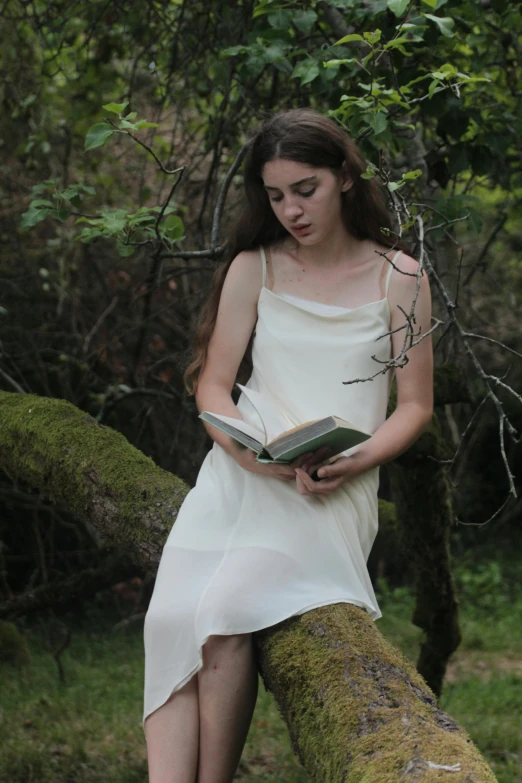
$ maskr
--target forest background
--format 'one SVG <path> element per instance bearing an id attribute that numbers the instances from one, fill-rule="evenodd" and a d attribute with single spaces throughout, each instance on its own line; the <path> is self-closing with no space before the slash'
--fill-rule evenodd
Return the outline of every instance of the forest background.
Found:
<path id="1" fill-rule="evenodd" d="M 0 410 L 14 394 L 63 399 L 117 431 L 161 467 L 191 484 L 210 445 L 182 383 L 192 330 L 241 198 L 240 156 L 251 131 L 276 109 L 310 105 L 338 120 L 359 143 L 368 161 L 367 177 L 380 176 L 388 191 L 397 234 L 403 236 L 430 274 L 435 305 L 434 357 L 450 388 L 439 396 L 436 414 L 443 445 L 432 465 L 443 472 L 450 492 L 452 572 L 460 604 L 462 640 L 446 671 L 440 704 L 469 730 L 502 783 L 522 782 L 522 595 L 520 581 L 521 366 L 521 295 L 522 154 L 521 3 L 496 0 L 342 0 L 303 3 L 279 1 L 49 2 L 5 1 L 0 8 L 0 238 L 0 394 Z M 10 471 L 0 436 L 0 609 L 4 622 L 0 642 L 2 747 L 0 751 L 0 781 L 97 781 L 145 780 L 141 729 L 142 623 L 154 575 L 125 558 L 95 526 L 71 512 L 72 503 L 52 503 L 47 492 Z M 381 530 L 369 565 L 385 614 L 380 629 L 415 661 L 424 633 L 410 622 L 419 587 L 414 552 L 401 544 L 391 475 L 382 470 Z M 284 729 L 268 693 L 261 696 L 239 776 L 244 780 L 307 781 L 290 752 Z"/>

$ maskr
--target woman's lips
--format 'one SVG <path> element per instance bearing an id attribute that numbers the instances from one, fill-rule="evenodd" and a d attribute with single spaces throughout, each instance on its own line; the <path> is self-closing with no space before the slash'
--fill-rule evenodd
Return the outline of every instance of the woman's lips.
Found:
<path id="1" fill-rule="evenodd" d="M 297 234 L 301 234 L 307 232 L 310 228 L 310 224 L 308 224 L 301 226 L 297 226 L 291 227 L 292 232 Z"/>

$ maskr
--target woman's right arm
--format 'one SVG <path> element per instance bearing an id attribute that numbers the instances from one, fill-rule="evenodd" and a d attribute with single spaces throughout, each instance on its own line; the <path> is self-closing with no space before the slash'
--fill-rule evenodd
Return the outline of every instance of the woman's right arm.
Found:
<path id="1" fill-rule="evenodd" d="M 242 251 L 232 262 L 225 279 L 220 299 L 215 327 L 208 346 L 207 360 L 199 377 L 195 397 L 199 412 L 205 410 L 240 419 L 241 416 L 231 397 L 231 393 L 241 361 L 244 355 L 257 320 L 257 302 L 262 283 L 262 270 L 259 253 L 255 251 Z M 211 437 L 229 453 L 235 456 L 237 451 L 237 443 L 229 436 L 213 427 L 204 424 Z"/>

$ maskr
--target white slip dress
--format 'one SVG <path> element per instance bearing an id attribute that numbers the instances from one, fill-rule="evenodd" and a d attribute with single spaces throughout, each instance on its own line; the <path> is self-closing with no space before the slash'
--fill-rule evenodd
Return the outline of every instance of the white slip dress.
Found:
<path id="1" fill-rule="evenodd" d="M 186 497 L 164 547 L 144 628 L 145 659 L 144 719 L 168 700 L 170 694 L 184 686 L 202 666 L 202 648 L 209 636 L 254 632 L 323 605 L 344 601 L 364 608 L 374 620 L 381 617 L 366 565 L 378 529 L 378 468 L 374 468 L 349 481 L 328 496 L 300 496 L 294 483 L 245 471 L 215 442 L 202 464 L 195 485 Z M 371 381 L 344 385 L 343 381 L 368 378 L 382 367 L 374 359 L 384 362 L 391 358 L 390 311 L 387 295 L 393 264 L 385 260 L 380 278 L 382 299 L 352 308 L 339 307 L 284 294 L 276 294 L 266 287 L 266 256 L 261 247 L 263 278 L 252 350 L 253 371 L 236 405 L 244 420 L 261 429 L 257 408 L 269 422 L 271 409 L 291 427 L 334 414 L 371 434 L 385 421 L 391 372 L 379 375 Z"/>

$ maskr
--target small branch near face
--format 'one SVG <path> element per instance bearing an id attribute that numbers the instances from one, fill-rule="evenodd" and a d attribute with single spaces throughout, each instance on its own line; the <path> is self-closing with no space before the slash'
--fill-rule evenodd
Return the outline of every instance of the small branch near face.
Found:
<path id="1" fill-rule="evenodd" d="M 211 235 L 211 249 L 215 249 L 218 243 L 222 216 L 227 193 L 233 178 L 240 166 L 251 144 L 247 143 L 241 149 L 225 177 L 221 186 L 214 211 Z"/>
<path id="2" fill-rule="evenodd" d="M 154 151 L 151 147 L 143 142 L 139 138 L 129 131 L 124 129 L 120 129 L 118 125 L 110 118 L 105 118 L 105 122 L 113 128 L 115 132 L 122 133 L 129 136 L 131 138 L 139 145 L 145 149 L 153 158 L 162 172 L 168 175 L 173 175 L 183 171 L 185 167 L 179 167 L 173 170 L 169 170 L 163 165 Z"/>
<path id="3" fill-rule="evenodd" d="M 182 178 L 185 167 L 180 167 L 177 171 L 172 173 L 178 173 L 177 177 L 171 188 L 167 197 L 163 204 L 154 224 L 154 229 L 157 239 L 160 244 L 162 243 L 162 238 L 159 232 L 159 225 L 170 202 L 174 193 Z"/>

